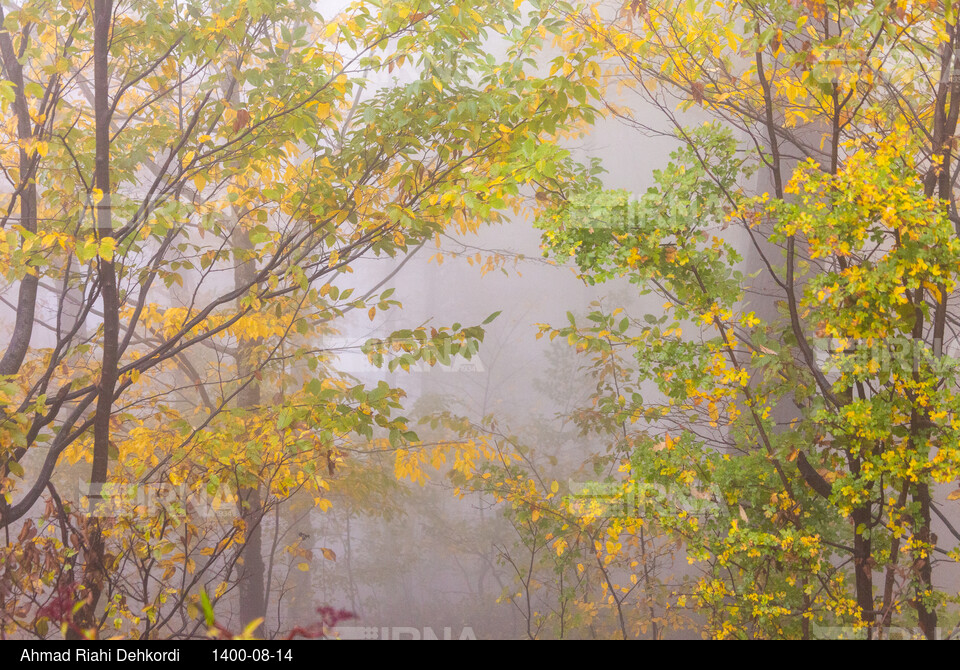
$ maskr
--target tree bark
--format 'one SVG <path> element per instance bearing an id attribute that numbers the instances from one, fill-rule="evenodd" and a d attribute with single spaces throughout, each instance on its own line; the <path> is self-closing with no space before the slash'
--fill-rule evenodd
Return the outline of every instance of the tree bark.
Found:
<path id="1" fill-rule="evenodd" d="M 106 556 L 99 516 L 102 512 L 96 508 L 102 498 L 102 490 L 107 478 L 110 438 L 110 422 L 118 372 L 119 316 L 120 307 L 116 273 L 114 262 L 98 255 L 97 259 L 103 317 L 103 337 L 100 379 L 95 414 L 93 456 L 89 497 L 92 515 L 88 528 L 83 580 L 85 603 L 77 612 L 75 622 L 81 630 L 90 631 L 97 627 L 96 610 L 107 575 Z M 110 144 L 109 56 L 113 7 L 112 0 L 94 0 L 94 97 L 95 119 L 95 166 L 93 199 L 96 221 L 97 237 L 101 242 L 114 236 L 111 207 Z"/>
<path id="2" fill-rule="evenodd" d="M 5 76 L 14 84 L 14 108 L 17 119 L 17 136 L 20 141 L 19 158 L 19 172 L 21 185 L 20 202 L 20 225 L 29 232 L 37 233 L 37 191 L 33 173 L 36 165 L 26 148 L 28 142 L 33 136 L 33 128 L 26 98 L 23 72 L 8 32 L 0 32 L 0 55 Z M 32 334 L 39 277 L 37 272 L 25 276 L 20 283 L 15 323 L 10 342 L 0 361 L 0 375 L 12 375 L 18 372 L 27 352 Z"/>
<path id="3" fill-rule="evenodd" d="M 259 487 L 240 484 L 238 488 L 239 512 L 245 526 L 245 542 L 241 550 L 239 570 L 240 622 L 244 627 L 254 620 L 266 616 L 265 588 L 262 529 L 263 507 Z M 242 384 L 255 374 L 256 365 L 253 349 L 255 344 L 249 340 L 238 342 L 236 361 L 238 381 Z M 237 395 L 237 406 L 247 409 L 256 409 L 261 403 L 260 387 L 257 380 L 251 380 Z M 256 285 L 256 268 L 253 260 L 237 261 L 234 270 L 236 287 Z M 233 236 L 234 250 L 244 251 L 253 248 L 248 235 L 238 223 Z M 262 624 L 253 633 L 262 635 Z M 237 300 L 239 310 L 242 297 Z"/>

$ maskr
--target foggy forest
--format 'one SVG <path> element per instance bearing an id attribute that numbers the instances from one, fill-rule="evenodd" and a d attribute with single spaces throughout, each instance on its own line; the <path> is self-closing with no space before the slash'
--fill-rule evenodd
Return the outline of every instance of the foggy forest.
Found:
<path id="1" fill-rule="evenodd" d="M 0 638 L 33 645 L 114 643 L 434 639 L 960 639 L 960 155 L 960 16 L 953 0 L 355 0 L 0 0 Z"/>

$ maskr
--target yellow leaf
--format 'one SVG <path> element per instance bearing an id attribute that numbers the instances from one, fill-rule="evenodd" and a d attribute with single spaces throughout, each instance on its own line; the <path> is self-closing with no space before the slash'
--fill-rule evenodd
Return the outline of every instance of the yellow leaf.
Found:
<path id="1" fill-rule="evenodd" d="M 960 500 L 960 489 L 954 491 L 947 495 L 947 499 L 950 500 Z"/>
<path id="2" fill-rule="evenodd" d="M 99 256 L 105 261 L 110 262 L 113 260 L 114 252 L 116 245 L 116 239 L 112 237 L 104 237 L 100 243 L 98 251 Z"/>
<path id="3" fill-rule="evenodd" d="M 301 562 L 297 564 L 297 569 L 303 572 L 307 572 L 310 568 L 309 563 L 305 562 Z"/>
<path id="4" fill-rule="evenodd" d="M 325 559 L 332 561 L 336 561 L 336 555 L 334 551 L 328 548 L 322 548 L 321 550 L 323 555 Z"/>
<path id="5" fill-rule="evenodd" d="M 249 622 L 237 638 L 242 639 L 252 639 L 257 629 L 263 621 L 263 617 L 261 617 Z"/>

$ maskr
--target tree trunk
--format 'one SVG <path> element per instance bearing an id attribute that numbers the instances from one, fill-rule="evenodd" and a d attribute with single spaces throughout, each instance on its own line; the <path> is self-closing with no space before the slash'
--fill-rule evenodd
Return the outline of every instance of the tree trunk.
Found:
<path id="1" fill-rule="evenodd" d="M 240 554 L 241 563 L 238 570 L 241 623 L 244 627 L 252 621 L 266 616 L 265 587 L 265 566 L 262 550 L 262 518 L 264 513 L 259 487 L 239 485 L 238 493 L 239 511 L 245 527 L 245 541 Z M 237 406 L 247 409 L 255 409 L 260 405 L 261 397 L 259 382 L 252 378 L 256 368 L 253 349 L 256 343 L 249 341 L 239 341 L 236 360 L 239 383 L 249 382 L 237 396 Z M 251 286 L 255 280 L 256 268 L 253 260 L 236 263 L 234 273 L 236 286 Z M 253 248 L 248 236 L 237 223 L 233 236 L 234 250 L 247 250 Z M 254 632 L 258 635 L 262 634 L 262 624 Z"/>
<path id="2" fill-rule="evenodd" d="M 97 506 L 100 502 L 102 489 L 107 480 L 110 438 L 110 422 L 118 370 L 119 314 L 120 309 L 115 266 L 113 261 L 97 257 L 103 315 L 103 336 L 101 370 L 94 426 L 93 458 L 89 497 L 93 515 L 87 528 L 86 549 L 83 581 L 85 602 L 75 616 L 75 624 L 86 632 L 97 628 L 96 610 L 107 575 L 106 555 Z M 93 195 L 97 233 L 100 242 L 113 236 L 111 204 L 110 149 L 109 50 L 113 8 L 111 0 L 94 0 L 94 95 L 95 117 L 95 167 L 94 184 L 99 193 Z"/>
<path id="3" fill-rule="evenodd" d="M 867 635 L 868 639 L 872 638 L 875 621 L 872 568 L 870 561 L 872 557 L 872 542 L 869 538 L 871 515 L 871 509 L 869 505 L 855 508 L 851 514 L 854 525 L 854 561 L 855 587 L 857 603 L 861 610 L 861 619 L 867 627 Z"/>
<path id="4" fill-rule="evenodd" d="M 931 549 L 924 549 L 923 553 L 918 557 L 916 565 L 918 582 L 917 595 L 915 602 L 918 616 L 918 623 L 922 633 L 926 639 L 936 639 L 938 618 L 937 611 L 924 600 L 924 594 L 931 594 L 935 592 L 932 581 Z M 917 486 L 917 499 L 920 504 L 920 515 L 919 526 L 916 533 L 918 540 L 925 545 L 934 545 L 931 530 L 931 499 L 928 484 L 922 483 Z"/>
<path id="5" fill-rule="evenodd" d="M 37 191 L 35 182 L 32 178 L 35 166 L 33 158 L 27 153 L 26 144 L 33 136 L 33 129 L 24 88 L 25 84 L 22 67 L 17 59 L 9 32 L 1 32 L 0 37 L 0 56 L 3 66 L 3 73 L 14 85 L 14 108 L 17 119 L 17 135 L 21 143 L 19 154 L 19 170 L 21 184 L 26 184 L 20 195 L 20 226 L 32 233 L 37 233 Z M 30 343 L 35 313 L 39 273 L 25 275 L 20 283 L 15 322 L 10 342 L 0 361 L 0 375 L 13 375 L 19 371 Z"/>

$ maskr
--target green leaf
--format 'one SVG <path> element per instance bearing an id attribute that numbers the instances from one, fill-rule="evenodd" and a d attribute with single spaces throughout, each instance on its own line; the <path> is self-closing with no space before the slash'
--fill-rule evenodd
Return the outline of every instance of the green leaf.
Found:
<path id="1" fill-rule="evenodd" d="M 484 319 L 481 325 L 488 325 L 498 317 L 503 311 L 496 311 Z"/>
<path id="2" fill-rule="evenodd" d="M 213 606 L 205 590 L 201 590 L 200 596 L 201 604 L 201 609 L 204 616 L 205 624 L 209 627 L 214 625 L 215 621 Z"/>
<path id="3" fill-rule="evenodd" d="M 10 472 L 16 476 L 22 479 L 24 476 L 24 470 L 21 464 L 16 461 L 11 460 L 7 462 L 7 467 Z"/>

